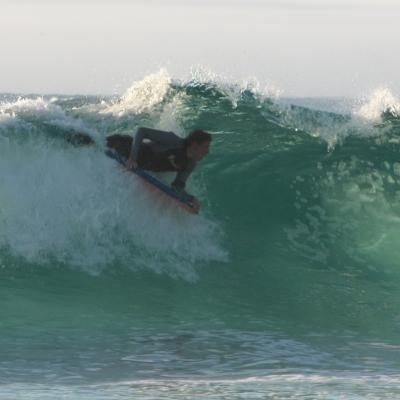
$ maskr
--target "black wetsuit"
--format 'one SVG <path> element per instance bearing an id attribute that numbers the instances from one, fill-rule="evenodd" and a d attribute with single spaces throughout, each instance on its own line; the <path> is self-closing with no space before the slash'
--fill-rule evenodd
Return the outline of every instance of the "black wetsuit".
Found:
<path id="1" fill-rule="evenodd" d="M 107 137 L 107 146 L 116 150 L 122 157 L 135 159 L 139 167 L 143 169 L 158 172 L 174 171 L 178 173 L 172 185 L 176 190 L 182 191 L 185 187 L 186 181 L 196 165 L 196 161 L 187 157 L 187 151 L 186 141 L 173 133 L 164 131 L 141 127 L 137 131 L 134 139 L 128 135 L 112 135 Z M 148 142 L 144 142 L 147 138 Z"/>

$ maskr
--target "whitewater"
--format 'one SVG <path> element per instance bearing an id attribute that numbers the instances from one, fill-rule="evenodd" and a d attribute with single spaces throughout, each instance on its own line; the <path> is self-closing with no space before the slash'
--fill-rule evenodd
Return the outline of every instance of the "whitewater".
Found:
<path id="1" fill-rule="evenodd" d="M 189 79 L 179 79 L 162 70 L 139 79 L 120 96 L 0 95 L 0 399 L 168 399 L 400 399 L 400 289 L 400 100 L 385 86 L 360 99 L 286 98 L 276 89 L 253 80 L 235 81 L 208 74 L 195 74 Z M 140 125 L 170 131 L 183 137 L 197 127 L 213 134 L 210 154 L 202 160 L 189 180 L 187 189 L 203 203 L 200 215 L 192 215 L 148 191 L 134 177 L 103 154 L 105 136 L 118 133 L 133 135 Z M 89 146 L 74 142 L 75 136 L 82 133 L 91 137 L 97 144 Z M 173 175 L 161 176 L 170 183 Z"/>

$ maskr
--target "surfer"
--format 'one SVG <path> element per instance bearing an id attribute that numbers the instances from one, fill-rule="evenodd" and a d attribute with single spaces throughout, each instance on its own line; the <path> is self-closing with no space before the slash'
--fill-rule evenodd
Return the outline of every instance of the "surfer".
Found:
<path id="1" fill-rule="evenodd" d="M 212 136 L 207 132 L 200 130 L 194 130 L 188 134 L 187 138 L 182 138 L 173 133 L 144 127 L 137 128 L 135 136 L 117 134 L 108 136 L 106 140 L 107 147 L 114 149 L 121 156 L 127 160 L 125 165 L 129 169 L 134 169 L 138 167 L 147 170 L 157 172 L 166 172 L 170 171 L 177 172 L 176 176 L 171 185 L 177 192 L 182 192 L 188 195 L 185 191 L 186 181 L 196 166 L 197 162 L 208 154 Z M 192 199 L 195 208 L 198 210 L 200 206 L 198 200 L 193 196 L 189 195 Z"/>

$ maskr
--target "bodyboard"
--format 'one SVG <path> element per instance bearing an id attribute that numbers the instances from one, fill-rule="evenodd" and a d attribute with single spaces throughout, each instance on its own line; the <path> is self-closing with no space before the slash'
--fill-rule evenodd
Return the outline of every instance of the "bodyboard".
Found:
<path id="1" fill-rule="evenodd" d="M 137 168 L 133 169 L 127 170 L 132 173 L 139 177 L 142 181 L 152 189 L 156 190 L 173 201 L 178 205 L 183 208 L 187 211 L 191 213 L 197 213 L 196 209 L 193 206 L 192 198 L 186 194 L 177 191 L 171 187 L 156 178 L 142 169 Z M 126 160 L 121 156 L 113 149 L 108 149 L 104 152 L 107 156 L 117 161 L 117 162 L 125 167 Z"/>

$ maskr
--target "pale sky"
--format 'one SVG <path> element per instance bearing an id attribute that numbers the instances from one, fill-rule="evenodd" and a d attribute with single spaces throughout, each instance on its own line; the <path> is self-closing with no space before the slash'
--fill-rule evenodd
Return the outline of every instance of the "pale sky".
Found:
<path id="1" fill-rule="evenodd" d="M 188 78 L 191 67 L 200 66 L 221 76 L 239 80 L 256 77 L 260 82 L 268 82 L 287 96 L 360 96 L 379 87 L 386 87 L 396 94 L 400 94 L 400 58 L 397 41 L 400 36 L 400 0 L 135 0 L 0 0 L 0 77 L 0 92 L 22 93 L 91 94 L 111 94 L 122 93 L 135 81 L 162 68 L 166 68 L 172 78 Z"/>

